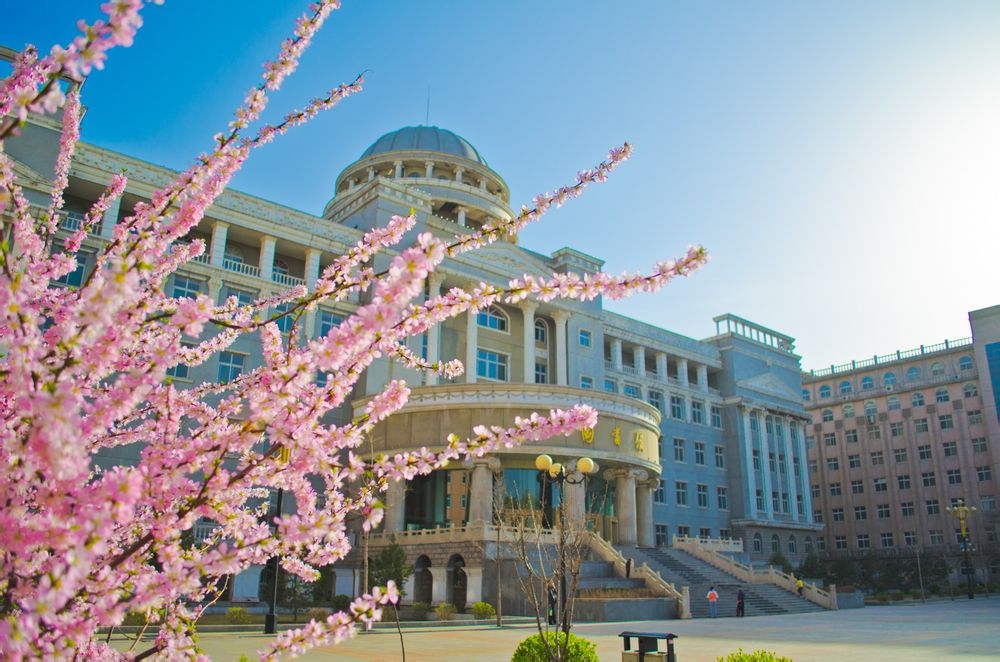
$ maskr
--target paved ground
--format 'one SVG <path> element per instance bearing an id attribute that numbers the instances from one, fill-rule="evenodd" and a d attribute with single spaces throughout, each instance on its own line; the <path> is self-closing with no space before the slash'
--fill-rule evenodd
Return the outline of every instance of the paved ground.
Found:
<path id="1" fill-rule="evenodd" d="M 964 662 L 1000 660 L 1000 599 L 995 598 L 930 602 L 819 613 L 716 620 L 655 621 L 603 624 L 577 624 L 573 631 L 595 642 L 602 662 L 619 662 L 622 645 L 618 633 L 626 630 L 676 633 L 678 638 L 675 643 L 678 662 L 710 662 L 740 647 L 746 650 L 765 648 L 798 662 L 825 660 L 858 660 L 910 662 L 952 660 Z M 477 662 L 508 661 L 518 642 L 535 631 L 532 625 L 517 625 L 500 628 L 475 626 L 409 627 L 403 630 L 407 662 L 440 662 L 444 659 Z M 313 661 L 331 660 L 402 661 L 400 637 L 395 630 L 378 629 L 338 645 L 313 651 L 298 659 Z M 238 660 L 242 654 L 256 660 L 255 651 L 268 643 L 272 637 L 260 634 L 200 633 L 199 642 L 214 661 Z"/>

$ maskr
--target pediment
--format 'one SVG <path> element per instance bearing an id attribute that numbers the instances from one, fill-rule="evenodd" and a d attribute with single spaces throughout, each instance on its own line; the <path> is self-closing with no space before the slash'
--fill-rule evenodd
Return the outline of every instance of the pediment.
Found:
<path id="1" fill-rule="evenodd" d="M 475 253 L 475 262 L 477 266 L 486 268 L 506 278 L 514 278 L 527 274 L 548 276 L 552 274 L 553 270 L 552 266 L 520 249 L 516 246 L 505 242 L 499 242 L 479 249 Z"/>
<path id="2" fill-rule="evenodd" d="M 736 382 L 738 387 L 754 391 L 761 394 L 769 395 L 791 400 L 797 402 L 801 400 L 801 392 L 797 392 L 782 381 L 769 372 L 768 372 Z"/>
<path id="3" fill-rule="evenodd" d="M 53 184 L 52 180 L 44 176 L 40 173 L 21 162 L 15 159 L 11 158 L 15 178 L 15 182 L 23 188 L 47 193 L 51 191 Z"/>

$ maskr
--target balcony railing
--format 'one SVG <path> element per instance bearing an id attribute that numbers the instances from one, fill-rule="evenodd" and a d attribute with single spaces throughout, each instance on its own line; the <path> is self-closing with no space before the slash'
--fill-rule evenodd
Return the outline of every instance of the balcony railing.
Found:
<path id="1" fill-rule="evenodd" d="M 290 287 L 298 285 L 305 284 L 305 279 L 277 272 L 273 272 L 272 275 L 272 281 L 281 285 Z"/>
<path id="2" fill-rule="evenodd" d="M 257 266 L 230 259 L 224 259 L 223 263 L 224 269 L 245 275 L 256 277 L 260 277 L 260 271 Z"/>

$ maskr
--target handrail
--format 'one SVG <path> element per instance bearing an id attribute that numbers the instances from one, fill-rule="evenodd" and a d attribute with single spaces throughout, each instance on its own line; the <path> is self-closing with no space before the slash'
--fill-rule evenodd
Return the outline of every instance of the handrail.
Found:
<path id="1" fill-rule="evenodd" d="M 645 562 L 631 570 L 631 576 L 642 579 L 647 586 L 677 600 L 678 608 L 678 617 L 683 619 L 691 618 L 689 589 L 685 586 L 679 590 L 675 585 L 663 579 L 659 572 L 652 569 Z M 591 551 L 603 560 L 612 563 L 616 573 L 624 576 L 626 572 L 626 560 L 623 555 L 608 542 L 593 532 L 587 531 L 587 538 Z"/>

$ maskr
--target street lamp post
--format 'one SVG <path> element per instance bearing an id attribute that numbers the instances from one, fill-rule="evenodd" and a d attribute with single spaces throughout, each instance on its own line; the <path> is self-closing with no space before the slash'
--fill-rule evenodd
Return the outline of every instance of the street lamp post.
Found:
<path id="1" fill-rule="evenodd" d="M 276 605 L 278 594 L 279 562 L 277 556 L 271 559 L 274 568 L 272 594 L 268 612 L 265 616 L 264 634 L 275 634 L 277 618 L 276 611 Z M 276 502 L 276 511 L 278 518 L 281 515 L 283 503 L 283 492 L 282 488 L 278 488 Z"/>
<path id="2" fill-rule="evenodd" d="M 967 519 L 977 511 L 974 506 L 970 507 L 965 505 L 964 500 L 959 499 L 954 507 L 948 507 L 946 510 L 956 516 L 959 521 L 960 527 L 960 543 L 964 557 L 964 566 L 963 570 L 967 578 L 968 598 L 973 600 L 974 596 L 973 569 L 970 556 L 970 540 L 967 527 Z"/>
<path id="3" fill-rule="evenodd" d="M 559 550 L 560 594 L 556 613 L 561 615 L 562 630 L 568 637 L 569 629 L 566 571 L 565 495 L 563 485 L 567 483 L 574 485 L 584 483 L 588 476 L 596 472 L 597 468 L 595 462 L 587 456 L 576 459 L 576 472 L 580 475 L 574 478 L 566 472 L 564 465 L 554 461 L 549 455 L 543 454 L 536 457 L 535 464 L 541 491 L 540 500 L 542 511 L 543 527 L 551 527 L 551 521 L 548 515 L 546 496 L 553 484 L 559 488 Z"/>

